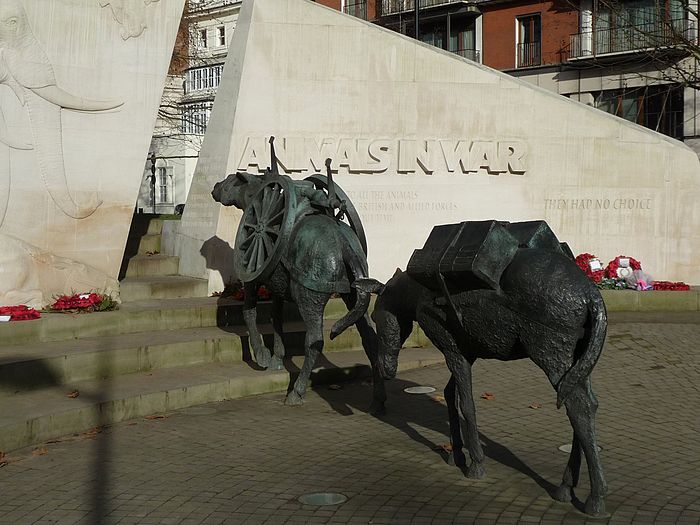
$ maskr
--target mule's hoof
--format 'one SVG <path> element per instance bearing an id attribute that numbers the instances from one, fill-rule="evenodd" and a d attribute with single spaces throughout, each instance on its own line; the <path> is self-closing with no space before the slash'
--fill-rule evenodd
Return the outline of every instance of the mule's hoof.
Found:
<path id="1" fill-rule="evenodd" d="M 285 401 L 285 405 L 290 406 L 299 406 L 303 405 L 303 399 L 296 391 L 292 390 L 287 396 Z"/>
<path id="2" fill-rule="evenodd" d="M 273 355 L 270 361 L 268 369 L 270 370 L 277 371 L 282 370 L 284 369 L 283 360 L 275 355 Z"/>
<path id="3" fill-rule="evenodd" d="M 563 502 L 572 502 L 572 490 L 569 486 L 562 484 L 554 492 L 553 496 L 556 501 Z"/>
<path id="4" fill-rule="evenodd" d="M 470 466 L 467 469 L 466 476 L 471 479 L 483 479 L 486 475 L 486 471 L 483 465 L 484 464 L 472 462 Z"/>
<path id="5" fill-rule="evenodd" d="M 372 402 L 369 408 L 369 413 L 374 416 L 381 416 L 386 414 L 386 410 L 384 402 L 372 401 Z"/>
<path id="6" fill-rule="evenodd" d="M 603 518 L 608 516 L 605 510 L 605 501 L 603 497 L 599 496 L 590 495 L 587 499 L 585 504 L 584 511 L 587 515 L 594 517 L 598 517 Z"/>
<path id="7" fill-rule="evenodd" d="M 259 351 L 255 352 L 255 360 L 258 366 L 266 369 L 270 366 L 271 356 L 270 352 L 265 347 Z"/>

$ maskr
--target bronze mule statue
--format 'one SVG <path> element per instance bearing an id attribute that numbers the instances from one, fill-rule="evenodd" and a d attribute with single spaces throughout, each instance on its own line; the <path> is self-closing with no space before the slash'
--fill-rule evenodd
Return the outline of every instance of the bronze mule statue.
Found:
<path id="1" fill-rule="evenodd" d="M 272 147 L 273 168 L 262 175 L 243 173 L 232 174 L 215 186 L 211 196 L 225 206 L 234 206 L 245 211 L 236 237 L 235 256 L 237 274 L 244 284 L 245 301 L 243 314 L 255 360 L 263 368 L 281 369 L 285 351 L 283 343 L 283 306 L 285 298 L 295 303 L 306 326 L 305 357 L 301 371 L 285 401 L 286 405 L 301 405 L 314 363 L 324 346 L 323 323 L 324 308 L 332 295 L 338 294 L 352 312 L 363 312 L 353 316 L 347 315 L 334 325 L 356 325 L 372 368 L 373 396 L 370 412 L 382 413 L 386 397 L 384 384 L 377 367 L 377 337 L 366 312 L 371 295 L 351 286 L 358 279 L 367 278 L 366 242 L 358 217 L 340 189 L 334 186 L 328 159 L 327 194 L 309 181 L 294 180 L 276 170 L 277 161 Z M 266 348 L 256 325 L 256 290 L 261 283 L 267 287 L 272 297 L 273 353 Z M 352 213 L 349 225 L 340 220 L 344 213 Z"/>
<path id="2" fill-rule="evenodd" d="M 354 284 L 358 289 L 379 294 L 372 314 L 379 341 L 379 366 L 382 377 L 389 379 L 396 375 L 398 352 L 411 332 L 415 320 L 434 345 L 444 354 L 451 376 L 445 390 L 455 462 L 465 462 L 460 418 L 465 422 L 466 445 L 471 461 L 467 471 L 467 477 L 480 478 L 485 475 L 483 451 L 478 436 L 472 386 L 471 366 L 477 358 L 507 360 L 529 358 L 543 370 L 557 393 L 557 407 L 564 405 L 573 430 L 572 450 L 560 485 L 553 496 L 560 501 L 571 501 L 574 487 L 578 484 L 582 450 L 585 455 L 590 478 L 591 492 L 585 504 L 585 512 L 592 515 L 605 515 L 606 485 L 597 448 L 594 418 L 598 404 L 591 387 L 590 374 L 602 351 L 607 328 L 606 310 L 600 292 L 569 257 L 551 241 L 547 247 L 526 235 L 525 241 L 516 239 L 500 269 L 491 274 L 496 277 L 489 286 L 483 285 L 488 279 L 474 279 L 478 269 L 461 276 L 473 279 L 467 288 L 456 292 L 448 291 L 459 279 L 445 280 L 443 275 L 427 272 L 411 272 L 411 262 L 406 272 L 399 271 L 384 285 L 372 279 L 364 279 Z M 461 255 L 467 258 L 477 253 L 469 262 L 476 264 L 481 257 L 482 270 L 488 273 L 498 261 L 503 244 L 499 242 L 490 250 L 463 250 Z M 418 249 L 410 261 L 429 254 L 435 265 L 446 262 L 433 252 L 420 254 Z M 532 229 L 535 223 L 499 224 L 507 234 L 509 227 Z M 457 249 L 453 244 L 443 254 Z M 444 281 L 430 286 L 430 281 Z M 464 223 L 468 234 L 470 223 Z M 449 270 L 451 264 L 441 264 Z"/>

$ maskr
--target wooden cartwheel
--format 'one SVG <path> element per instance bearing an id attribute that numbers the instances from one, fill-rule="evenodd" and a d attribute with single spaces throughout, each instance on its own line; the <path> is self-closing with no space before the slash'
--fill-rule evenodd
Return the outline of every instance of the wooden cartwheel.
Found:
<path id="1" fill-rule="evenodd" d="M 294 225 L 294 211 L 296 207 L 296 196 L 289 180 L 281 176 L 272 176 L 263 185 L 246 208 L 240 221 L 236 237 L 234 261 L 235 269 L 240 280 L 245 283 L 259 280 L 264 282 L 279 263 Z"/>

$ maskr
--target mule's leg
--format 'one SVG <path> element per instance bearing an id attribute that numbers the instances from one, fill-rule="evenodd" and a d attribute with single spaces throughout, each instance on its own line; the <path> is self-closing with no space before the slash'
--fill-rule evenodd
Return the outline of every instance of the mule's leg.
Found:
<path id="1" fill-rule="evenodd" d="M 270 364 L 270 370 L 283 370 L 283 359 L 285 355 L 285 349 L 283 341 L 283 322 L 284 298 L 274 294 L 272 305 L 272 321 L 274 342 L 273 351 L 273 355 Z"/>
<path id="2" fill-rule="evenodd" d="M 554 496 L 556 500 L 564 502 L 570 502 L 572 498 L 572 489 L 578 485 L 581 462 L 581 445 L 575 432 L 574 432 L 571 451 L 569 458 L 563 477 L 562 482 L 556 490 Z"/>
<path id="3" fill-rule="evenodd" d="M 319 354 L 323 348 L 323 314 L 325 306 L 330 298 L 330 294 L 315 292 L 293 283 L 292 288 L 292 295 L 298 307 L 306 326 L 305 357 L 302 368 L 292 390 L 288 393 L 285 404 L 290 405 L 301 405 L 313 367 Z"/>
<path id="4" fill-rule="evenodd" d="M 460 354 L 453 357 L 454 363 L 450 369 L 456 380 L 456 391 L 458 398 L 457 405 L 466 423 L 466 429 L 467 445 L 471 460 L 471 463 L 467 470 L 467 477 L 476 479 L 480 479 L 484 477 L 486 473 L 483 463 L 485 458 L 484 453 L 479 440 L 474 402 L 472 388 L 472 384 L 471 363 L 463 356 Z M 449 360 L 447 360 L 449 368 L 450 367 Z"/>
<path id="5" fill-rule="evenodd" d="M 582 384 L 578 385 L 565 402 L 566 410 L 574 431 L 586 458 L 591 486 L 591 492 L 585 503 L 585 512 L 590 515 L 605 515 L 605 497 L 607 489 L 597 447 L 595 429 L 595 415 L 598 405 L 597 400 L 592 390 L 590 376 Z"/>
<path id="6" fill-rule="evenodd" d="M 427 336 L 444 355 L 448 367 L 455 381 L 458 410 L 466 424 L 466 440 L 471 462 L 467 470 L 467 477 L 479 479 L 485 475 L 484 460 L 484 454 L 479 440 L 472 389 L 471 364 L 463 354 L 450 332 L 445 312 L 436 307 L 431 306 L 418 310 L 418 321 Z"/>
<path id="7" fill-rule="evenodd" d="M 249 336 L 249 343 L 253 351 L 253 355 L 255 360 L 258 365 L 264 368 L 268 367 L 270 363 L 270 352 L 265 346 L 257 327 L 257 315 L 256 311 L 257 297 L 257 287 L 255 283 L 244 283 L 244 289 L 245 295 L 243 312 L 243 316 Z"/>
<path id="8" fill-rule="evenodd" d="M 459 414 L 459 409 L 457 404 L 456 387 L 456 381 L 452 375 L 444 390 L 444 394 L 448 412 L 452 449 L 447 460 L 450 465 L 455 465 L 460 466 L 466 464 L 466 459 L 463 452 L 464 445 L 461 430 L 461 422 Z"/>
<path id="9" fill-rule="evenodd" d="M 360 335 L 362 340 L 362 344 L 371 366 L 373 389 L 373 398 L 369 410 L 372 415 L 381 415 L 385 413 L 386 391 L 384 380 L 379 373 L 378 364 L 378 344 L 376 332 L 372 326 L 368 314 L 366 314 L 356 322 L 356 326 Z M 354 308 L 356 300 L 356 293 L 342 296 L 344 301 L 349 311 Z"/>

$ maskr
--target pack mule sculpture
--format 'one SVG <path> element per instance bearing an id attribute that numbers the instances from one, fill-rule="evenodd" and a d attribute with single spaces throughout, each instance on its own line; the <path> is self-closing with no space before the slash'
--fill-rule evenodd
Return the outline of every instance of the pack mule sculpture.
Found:
<path id="1" fill-rule="evenodd" d="M 467 471 L 468 477 L 479 478 L 485 475 L 483 450 L 479 441 L 472 388 L 471 367 L 477 358 L 507 360 L 529 358 L 543 370 L 557 393 L 557 407 L 564 405 L 573 430 L 572 448 L 562 481 L 554 495 L 557 500 L 570 502 L 578 482 L 582 450 L 585 454 L 592 490 L 585 503 L 585 513 L 604 516 L 606 485 L 596 444 L 595 415 L 598 404 L 591 387 L 590 374 L 602 351 L 607 328 L 606 310 L 600 292 L 567 255 L 568 247 L 560 245 L 545 223 L 502 223 L 487 221 L 480 223 L 462 223 L 460 233 L 445 240 L 435 239 L 432 232 L 425 249 L 415 251 L 406 273 L 398 271 L 385 285 L 372 279 L 361 279 L 354 285 L 365 293 L 378 293 L 372 317 L 376 324 L 380 374 L 387 379 L 395 377 L 399 350 L 410 334 L 415 320 L 431 341 L 443 354 L 452 375 L 445 389 L 455 462 L 465 461 L 462 450 L 464 443 L 460 419 L 464 421 L 466 445 L 471 461 Z M 466 262 L 471 270 L 455 272 L 455 265 Z M 432 237 L 440 245 L 437 253 L 428 249 Z M 455 237 L 463 239 L 474 241 L 471 246 L 460 246 Z"/>
<path id="2" fill-rule="evenodd" d="M 244 283 L 245 299 L 243 314 L 255 360 L 263 368 L 281 369 L 285 351 L 283 341 L 283 306 L 285 298 L 295 302 L 306 325 L 305 358 L 301 371 L 285 401 L 288 406 L 302 404 L 308 381 L 315 362 L 324 345 L 323 330 L 323 315 L 325 306 L 333 294 L 339 294 L 352 312 L 362 312 L 355 316 L 347 315 L 335 325 L 356 325 L 372 368 L 373 382 L 373 399 L 370 409 L 373 413 L 382 413 L 386 397 L 384 385 L 377 368 L 376 335 L 366 312 L 371 295 L 350 285 L 358 279 L 367 278 L 366 243 L 359 217 L 342 190 L 333 184 L 329 158 L 326 163 L 328 171 L 327 179 L 317 174 L 304 181 L 296 181 L 278 171 L 273 141 L 271 137 L 272 168 L 263 175 L 237 173 L 216 184 L 212 192 L 213 198 L 222 204 L 244 210 L 235 242 L 234 257 L 237 276 Z M 264 283 L 272 294 L 273 353 L 267 349 L 257 328 L 256 289 Z M 347 215 L 349 225 L 340 220 Z"/>

